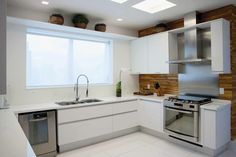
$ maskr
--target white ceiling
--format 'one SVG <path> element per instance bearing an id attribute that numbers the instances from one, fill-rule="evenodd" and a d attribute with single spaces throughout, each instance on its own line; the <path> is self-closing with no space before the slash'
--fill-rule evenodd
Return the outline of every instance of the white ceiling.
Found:
<path id="1" fill-rule="evenodd" d="M 174 3 L 178 6 L 154 14 L 150 14 L 136 9 L 131 7 L 133 5 L 143 0 L 130 0 L 122 4 L 116 3 L 109 0 L 47 0 L 51 3 L 47 6 L 41 4 L 41 0 L 7 0 L 9 5 L 23 8 L 28 9 L 26 8 L 44 12 L 52 12 L 55 10 L 60 10 L 64 13 L 69 14 L 78 13 L 82 13 L 87 14 L 90 18 L 105 22 L 107 24 L 111 25 L 124 27 L 137 30 L 152 26 L 157 24 L 161 22 L 173 20 L 181 17 L 185 14 L 192 11 L 196 10 L 202 12 L 220 7 L 227 5 L 232 4 L 236 5 L 236 0 L 168 0 Z M 117 18 L 121 18 L 125 20 L 121 22 L 116 21 Z"/>

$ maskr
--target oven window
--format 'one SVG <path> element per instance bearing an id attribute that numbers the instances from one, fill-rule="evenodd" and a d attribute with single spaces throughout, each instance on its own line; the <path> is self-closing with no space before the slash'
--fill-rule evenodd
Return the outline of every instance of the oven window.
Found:
<path id="1" fill-rule="evenodd" d="M 29 121 L 29 141 L 31 145 L 36 145 L 46 143 L 48 143 L 48 122 L 47 118 L 35 119 L 31 117 Z"/>
<path id="2" fill-rule="evenodd" d="M 188 111 L 184 111 L 168 108 L 166 106 L 165 111 L 165 129 L 172 131 L 176 133 L 189 136 L 194 137 L 194 131 L 195 125 L 194 127 L 195 122 L 194 121 L 195 117 L 194 116 L 194 112 Z"/>

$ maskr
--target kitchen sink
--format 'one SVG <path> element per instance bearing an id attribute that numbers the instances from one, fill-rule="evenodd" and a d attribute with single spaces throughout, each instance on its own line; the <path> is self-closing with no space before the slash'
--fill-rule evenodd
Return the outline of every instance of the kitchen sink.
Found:
<path id="1" fill-rule="evenodd" d="M 57 102 L 55 103 L 62 106 L 73 105 L 82 104 L 91 103 L 100 102 L 103 100 L 97 99 L 83 99 L 85 100 L 75 101 L 69 101 Z"/>
<path id="2" fill-rule="evenodd" d="M 101 102 L 103 100 L 97 99 L 85 99 L 78 102 L 83 103 L 88 103 Z"/>

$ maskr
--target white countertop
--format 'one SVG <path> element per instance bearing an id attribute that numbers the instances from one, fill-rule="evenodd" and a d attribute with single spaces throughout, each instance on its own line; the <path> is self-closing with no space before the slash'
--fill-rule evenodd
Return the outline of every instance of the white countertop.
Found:
<path id="1" fill-rule="evenodd" d="M 205 105 L 203 105 L 199 108 L 204 109 L 215 111 L 223 109 L 225 106 L 231 105 L 231 101 L 225 100 L 216 99 L 212 99 L 212 102 Z"/>
<path id="2" fill-rule="evenodd" d="M 31 112 L 47 110 L 55 110 L 53 109 L 59 110 L 69 108 L 74 108 L 90 106 L 97 105 L 113 103 L 125 101 L 129 101 L 141 99 L 142 100 L 146 100 L 159 102 L 163 102 L 165 98 L 166 98 L 171 95 L 167 95 L 165 96 L 160 97 L 154 96 L 134 96 L 118 97 L 114 97 L 100 98 L 98 99 L 103 100 L 102 102 L 90 103 L 82 104 L 70 105 L 62 106 L 55 103 L 56 102 L 48 103 L 37 104 L 23 105 L 13 106 L 9 107 L 14 111 L 15 114 Z"/>
<path id="3" fill-rule="evenodd" d="M 0 156 L 3 157 L 34 157 L 35 155 L 27 139 L 24 134 L 23 130 L 21 128 L 15 115 L 15 114 L 31 112 L 47 110 L 59 110 L 69 108 L 75 108 L 96 105 L 100 105 L 104 104 L 120 102 L 124 101 L 141 100 L 145 100 L 159 102 L 163 102 L 165 98 L 166 98 L 172 95 L 166 95 L 162 97 L 152 96 L 133 96 L 121 97 L 119 98 L 115 97 L 101 98 L 102 102 L 93 103 L 85 104 L 62 106 L 55 104 L 55 102 L 49 103 L 39 104 L 35 104 L 16 106 L 12 106 L 8 109 L 0 110 Z M 206 105 L 202 105 L 201 108 L 212 110 L 216 110 L 220 109 L 226 105 L 230 105 L 231 103 L 230 101 L 213 99 L 213 102 Z"/>

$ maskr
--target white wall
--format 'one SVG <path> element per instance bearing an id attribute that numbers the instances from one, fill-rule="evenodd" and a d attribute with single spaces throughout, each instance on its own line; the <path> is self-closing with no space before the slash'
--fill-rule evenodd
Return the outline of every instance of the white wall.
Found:
<path id="1" fill-rule="evenodd" d="M 47 102 L 53 102 L 63 100 L 74 100 L 74 91 L 72 87 L 68 88 L 41 89 L 27 90 L 26 87 L 26 27 L 16 25 L 8 24 L 7 29 L 7 98 L 10 105 L 16 105 L 35 104 Z M 121 68 L 130 68 L 130 41 L 114 41 L 113 46 L 113 72 L 114 84 L 119 80 L 119 73 Z M 91 97 L 106 97 L 115 95 L 115 84 L 110 86 L 93 86 L 89 88 L 89 93 Z"/>
<path id="2" fill-rule="evenodd" d="M 9 6 L 8 4 L 7 11 L 7 16 L 11 16 L 16 17 L 23 18 L 40 21 L 47 22 L 48 22 L 49 18 L 49 16 L 53 13 L 58 13 L 56 12 L 42 12 L 34 10 L 20 8 L 13 6 Z M 133 30 L 120 27 L 109 25 L 107 25 L 107 30 L 106 32 L 128 35 L 132 36 L 136 36 L 138 35 L 136 30 Z M 65 20 L 64 25 L 72 26 L 73 25 L 71 22 L 71 16 L 69 15 L 64 14 L 60 12 L 64 17 Z M 101 21 L 91 20 L 90 21 L 87 28 L 88 29 L 94 30 L 94 27 L 97 22 L 99 22 Z"/>

